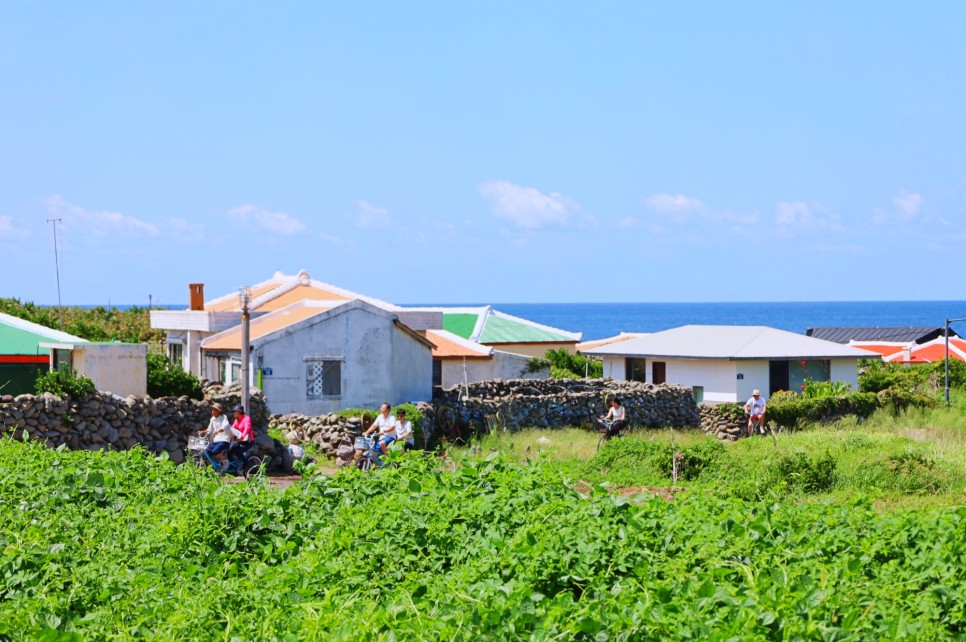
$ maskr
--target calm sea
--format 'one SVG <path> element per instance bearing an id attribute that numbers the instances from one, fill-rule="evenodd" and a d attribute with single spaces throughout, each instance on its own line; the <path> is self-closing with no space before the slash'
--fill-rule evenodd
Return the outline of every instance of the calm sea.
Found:
<path id="1" fill-rule="evenodd" d="M 947 318 L 966 318 L 966 302 L 962 301 L 877 301 L 872 302 L 779 302 L 757 303 L 616 303 L 528 304 L 520 303 L 492 304 L 494 309 L 561 329 L 583 333 L 584 341 L 612 336 L 622 332 L 654 332 L 688 324 L 763 325 L 803 334 L 808 326 L 943 326 Z"/>
<path id="2" fill-rule="evenodd" d="M 584 341 L 612 336 L 622 332 L 654 332 L 688 324 L 763 325 L 800 333 L 813 326 L 943 326 L 947 318 L 966 318 L 966 301 L 872 301 L 868 302 L 782 302 L 748 303 L 518 303 L 491 304 L 495 309 L 553 327 L 583 333 Z M 185 309 L 187 305 L 162 306 L 172 309 Z M 118 305 L 114 308 L 124 309 L 133 307 L 129 305 Z M 444 304 L 453 308 L 458 304 Z M 483 304 L 459 304 L 475 306 Z"/>

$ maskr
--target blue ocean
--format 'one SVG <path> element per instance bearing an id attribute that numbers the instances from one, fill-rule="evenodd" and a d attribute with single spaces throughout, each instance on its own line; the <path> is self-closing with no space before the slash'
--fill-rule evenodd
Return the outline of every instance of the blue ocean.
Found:
<path id="1" fill-rule="evenodd" d="M 870 301 L 865 302 L 774 302 L 752 303 L 551 303 L 517 303 L 491 304 L 495 309 L 540 323 L 569 331 L 582 332 L 584 341 L 612 336 L 622 332 L 654 332 L 689 324 L 746 325 L 763 325 L 803 334 L 809 326 L 944 326 L 946 319 L 966 318 L 966 301 Z"/>
<path id="2" fill-rule="evenodd" d="M 564 330 L 583 333 L 584 341 L 613 336 L 621 332 L 654 332 L 689 324 L 746 325 L 763 325 L 803 334 L 808 327 L 823 326 L 923 326 L 942 327 L 947 319 L 966 318 L 966 301 L 838 301 L 834 302 L 654 303 L 494 303 L 492 307 L 503 312 Z M 478 306 L 486 304 L 423 304 L 402 304 L 403 305 Z M 157 306 L 171 309 L 185 309 L 185 305 Z M 114 308 L 126 309 L 134 306 L 122 305 Z"/>

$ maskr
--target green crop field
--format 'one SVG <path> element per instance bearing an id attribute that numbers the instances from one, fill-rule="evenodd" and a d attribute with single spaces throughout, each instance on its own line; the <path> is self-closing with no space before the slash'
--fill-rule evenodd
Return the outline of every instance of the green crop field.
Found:
<path id="1" fill-rule="evenodd" d="M 953 639 L 966 637 L 966 509 L 962 504 L 961 441 L 954 425 L 924 439 L 903 435 L 904 424 L 859 429 L 847 426 L 788 437 L 776 444 L 761 438 L 724 447 L 698 436 L 658 432 L 613 442 L 596 455 L 594 436 L 576 431 L 552 432 L 549 448 L 536 432 L 485 441 L 480 455 L 456 451 L 447 463 L 429 455 L 407 454 L 400 466 L 363 474 L 350 470 L 328 477 L 320 474 L 284 490 L 263 484 L 225 484 L 206 472 L 157 460 L 143 452 L 74 452 L 3 440 L 0 451 L 0 640 L 340 640 L 810 640 Z M 673 501 L 625 489 L 628 484 L 671 486 L 667 457 L 672 448 L 687 453 Z"/>

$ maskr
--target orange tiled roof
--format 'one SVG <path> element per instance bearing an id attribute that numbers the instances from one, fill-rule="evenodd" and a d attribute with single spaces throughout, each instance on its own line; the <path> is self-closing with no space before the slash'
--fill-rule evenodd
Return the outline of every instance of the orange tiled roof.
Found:
<path id="1" fill-rule="evenodd" d="M 398 306 L 312 279 L 306 271 L 302 270 L 296 275 L 286 275 L 278 271 L 271 279 L 250 287 L 250 308 L 252 312 L 269 312 L 280 309 L 297 302 L 306 300 L 315 301 L 342 302 L 354 299 L 358 299 L 387 311 L 398 311 Z M 241 310 L 237 292 L 206 302 L 205 310 L 209 312 L 237 312 Z"/>
<path id="2" fill-rule="evenodd" d="M 887 357 L 902 351 L 904 347 L 904 344 L 891 343 L 892 344 L 877 344 L 851 341 L 848 345 L 857 348 L 876 353 L 883 357 Z"/>
<path id="3" fill-rule="evenodd" d="M 426 338 L 436 346 L 432 353 L 433 358 L 446 359 L 464 358 L 471 359 L 483 359 L 492 357 L 493 349 L 462 338 L 450 332 L 443 330 L 425 330 Z"/>
<path id="4" fill-rule="evenodd" d="M 933 363 L 943 361 L 946 355 L 945 344 L 945 338 L 928 342 L 912 349 L 907 360 L 902 350 L 892 356 L 886 357 L 886 361 L 897 363 Z M 951 360 L 966 361 L 966 342 L 950 338 L 949 356 Z"/>
<path id="5" fill-rule="evenodd" d="M 252 341 L 331 309 L 334 305 L 324 305 L 302 304 L 289 307 L 251 320 L 249 334 Z M 211 351 L 240 351 L 242 343 L 241 338 L 241 326 L 237 326 L 213 336 L 203 342 L 203 349 Z"/>

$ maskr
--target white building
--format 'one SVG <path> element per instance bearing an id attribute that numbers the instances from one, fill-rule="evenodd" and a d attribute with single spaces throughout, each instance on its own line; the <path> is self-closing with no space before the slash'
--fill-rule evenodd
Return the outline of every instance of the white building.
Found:
<path id="1" fill-rule="evenodd" d="M 880 358 L 876 353 L 764 326 L 728 326 L 688 325 L 660 332 L 627 338 L 582 350 L 583 354 L 601 357 L 605 376 L 618 380 L 635 380 L 652 383 L 669 383 L 692 387 L 697 401 L 726 402 L 746 401 L 757 387 L 766 397 L 780 390 L 799 390 L 806 378 L 818 381 L 840 381 L 858 388 L 858 363 L 859 359 Z"/>

